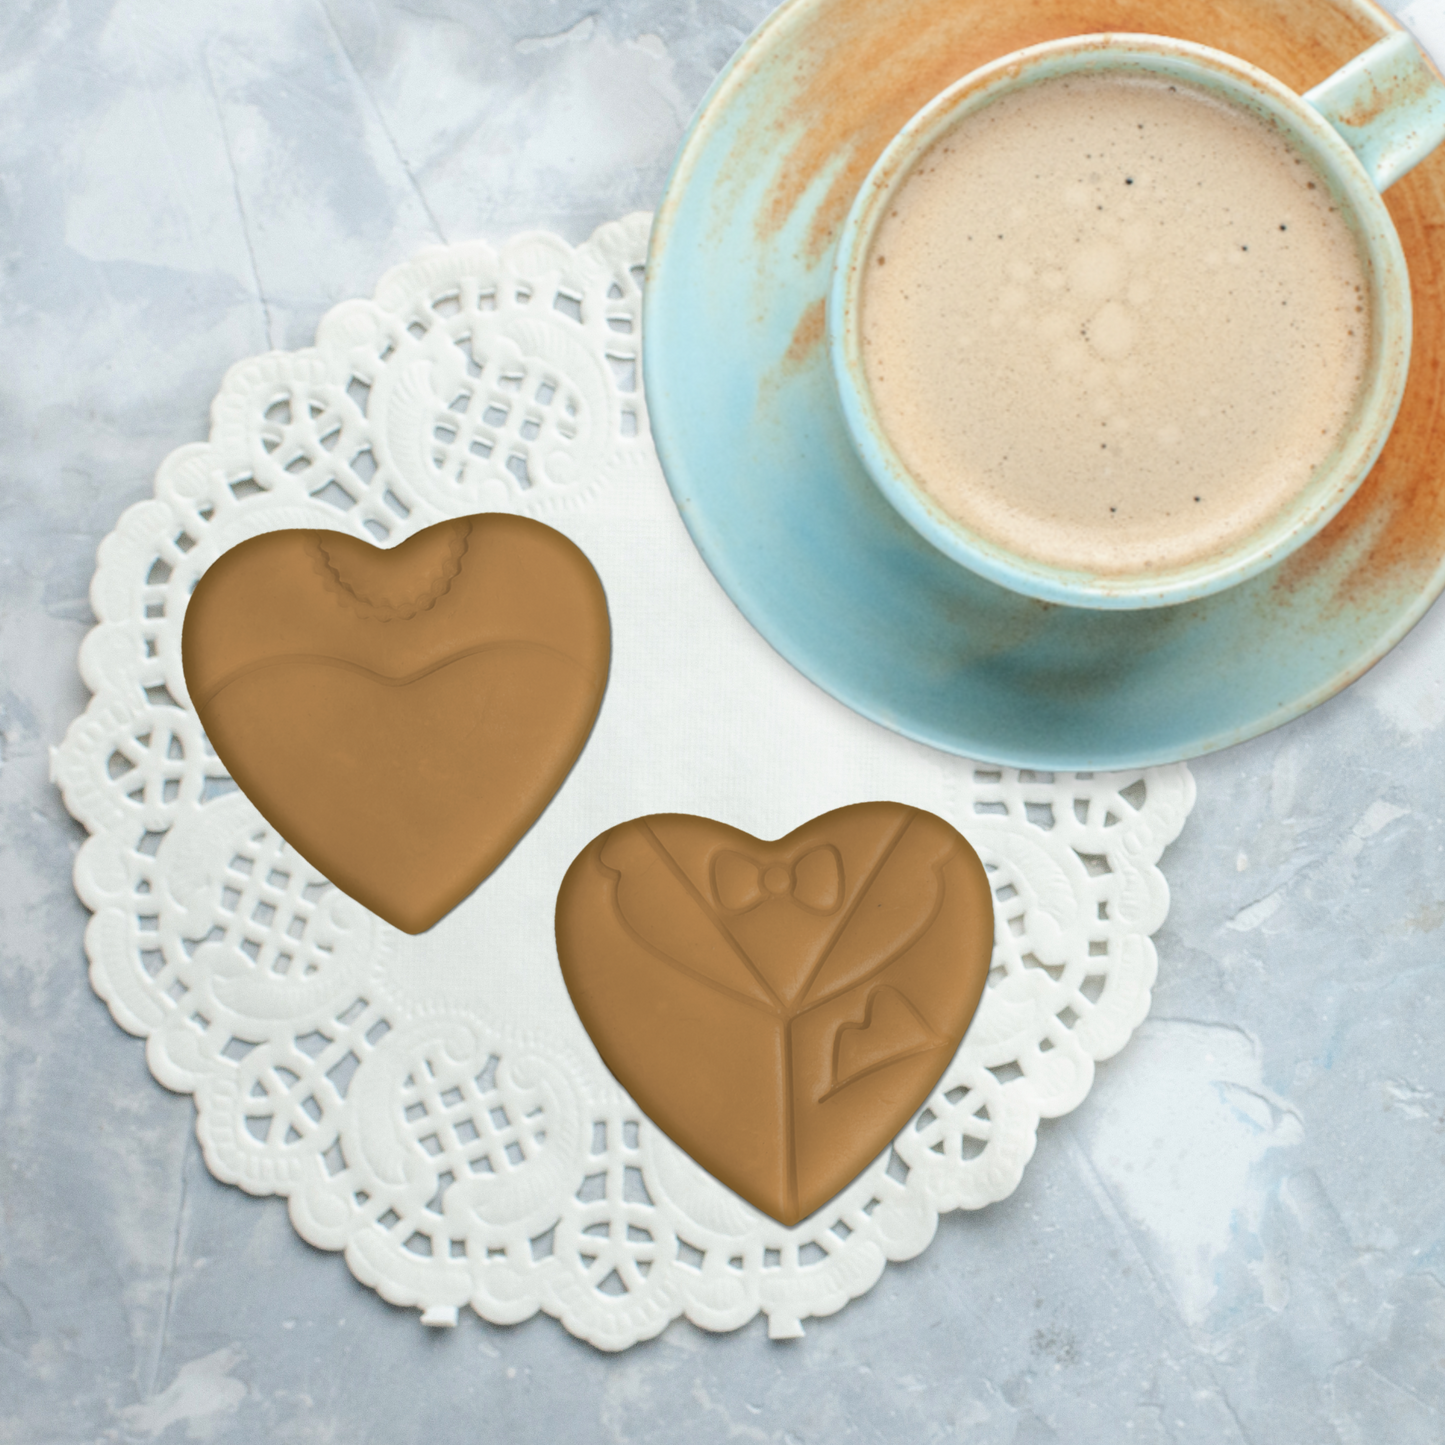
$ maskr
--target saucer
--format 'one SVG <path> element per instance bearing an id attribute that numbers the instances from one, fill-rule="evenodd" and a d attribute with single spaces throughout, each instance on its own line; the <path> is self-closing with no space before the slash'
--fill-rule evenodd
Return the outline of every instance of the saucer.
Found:
<path id="1" fill-rule="evenodd" d="M 835 392 L 825 341 L 825 302 L 834 247 L 856 189 L 887 142 L 928 99 L 983 62 L 1046 39 L 1111 30 L 1173 35 L 1238 54 L 1302 93 L 1395 28 L 1395 21 L 1365 0 L 1221 0 L 1206 7 L 1193 0 L 1050 0 L 1002 6 L 994 0 L 790 0 L 753 35 L 712 87 L 682 147 L 654 226 L 644 302 L 644 372 L 651 427 L 669 484 L 694 541 L 723 588 L 762 635 L 803 674 L 862 715 L 938 748 L 1010 766 L 1073 771 L 1159 764 L 1197 756 L 1260 734 L 1321 703 L 1352 681 L 1400 641 L 1445 585 L 1445 351 L 1445 185 L 1445 149 L 1391 188 L 1386 197 L 1410 267 L 1416 326 L 1409 383 L 1396 425 L 1377 464 L 1348 506 L 1308 545 L 1247 583 L 1195 603 L 1131 612 L 1089 611 L 1030 600 L 987 582 L 932 549 L 882 498 L 852 448 Z"/>

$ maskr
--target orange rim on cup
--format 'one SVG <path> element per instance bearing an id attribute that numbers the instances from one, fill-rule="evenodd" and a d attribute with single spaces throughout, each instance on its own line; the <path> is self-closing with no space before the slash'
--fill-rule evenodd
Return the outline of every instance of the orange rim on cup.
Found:
<path id="1" fill-rule="evenodd" d="M 1021 50 L 969 74 L 936 98 L 906 125 L 878 159 L 856 198 L 840 239 L 828 302 L 829 347 L 838 393 L 853 443 L 883 496 L 925 539 L 961 565 L 1011 590 L 1050 602 L 1089 608 L 1150 608 L 1196 599 L 1239 583 L 1276 563 L 1320 530 L 1343 507 L 1376 460 L 1395 419 L 1405 387 L 1411 344 L 1411 303 L 1406 261 L 1380 192 L 1432 150 L 1445 133 L 1445 87 L 1407 33 L 1391 35 L 1302 98 L 1260 69 L 1213 49 L 1164 37 L 1118 34 L 1083 36 Z M 863 360 L 862 318 L 865 275 L 876 233 L 921 156 L 964 121 L 1011 93 L 1064 76 L 1121 76 L 1177 82 L 1252 114 L 1269 125 L 1318 174 L 1356 241 L 1368 287 L 1369 337 L 1363 378 L 1329 451 L 1283 504 L 1246 532 L 1181 564 L 1118 572 L 1039 560 L 967 525 L 944 508 L 909 469 L 881 424 Z"/>

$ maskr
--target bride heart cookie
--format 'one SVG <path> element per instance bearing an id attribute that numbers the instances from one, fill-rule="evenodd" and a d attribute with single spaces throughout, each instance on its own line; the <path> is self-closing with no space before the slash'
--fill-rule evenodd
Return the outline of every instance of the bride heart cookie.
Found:
<path id="1" fill-rule="evenodd" d="M 442 522 L 387 550 L 332 531 L 287 530 L 252 538 L 222 555 L 201 578 L 188 604 L 181 643 L 187 689 L 212 746 L 238 786 L 296 851 L 338 887 L 400 930 L 422 932 L 452 909 L 498 866 L 549 803 L 581 751 L 601 706 L 610 659 L 610 632 L 604 588 L 584 553 L 560 533 L 534 519 L 487 513 Z"/>
<path id="2" fill-rule="evenodd" d="M 772 1218 L 790 1226 L 818 1209 L 879 1155 L 927 1098 L 958 1048 L 986 986 L 994 935 L 991 889 L 978 855 L 954 828 L 930 812 L 878 801 L 820 815 L 780 840 L 766 842 L 710 819 L 673 813 L 630 820 L 598 836 L 574 861 L 561 884 L 556 911 L 557 952 L 570 996 L 603 1061 L 648 1117 L 709 1172 Z"/>

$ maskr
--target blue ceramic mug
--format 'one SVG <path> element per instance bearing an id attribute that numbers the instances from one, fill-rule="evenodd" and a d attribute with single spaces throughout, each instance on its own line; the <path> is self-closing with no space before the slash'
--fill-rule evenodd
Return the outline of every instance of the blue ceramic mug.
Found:
<path id="1" fill-rule="evenodd" d="M 1033 46 L 977 70 L 947 89 L 908 123 L 879 158 L 857 196 L 840 239 L 828 302 L 829 351 L 842 407 L 856 449 L 885 498 L 923 537 L 962 566 L 1017 592 L 1055 603 L 1090 608 L 1150 608 L 1192 600 L 1234 585 L 1273 565 L 1324 527 L 1348 500 L 1374 464 L 1395 420 L 1405 386 L 1412 338 L 1409 278 L 1399 240 L 1380 193 L 1445 139 L 1445 84 L 1403 30 L 1376 45 L 1303 97 L 1245 61 L 1202 46 L 1163 37 L 1117 34 L 1086 36 Z M 1368 277 L 1371 326 L 1366 374 L 1333 448 L 1290 499 L 1246 534 L 1179 565 L 1123 574 L 1040 561 L 970 528 L 946 511 L 910 472 L 879 422 L 862 359 L 861 315 L 864 277 L 874 235 L 920 156 L 961 122 L 1007 94 L 1063 75 L 1143 76 L 1181 82 L 1267 121 L 1325 180 L 1356 241 Z"/>

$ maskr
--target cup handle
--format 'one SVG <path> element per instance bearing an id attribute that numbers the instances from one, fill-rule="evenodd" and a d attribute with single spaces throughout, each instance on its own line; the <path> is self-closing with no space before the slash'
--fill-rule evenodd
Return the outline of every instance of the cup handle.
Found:
<path id="1" fill-rule="evenodd" d="M 1304 95 L 1303 99 L 1318 110 L 1356 154 L 1377 190 L 1383 191 L 1430 154 L 1445 138 L 1445 82 L 1408 31 L 1400 30 L 1374 45 Z"/>

